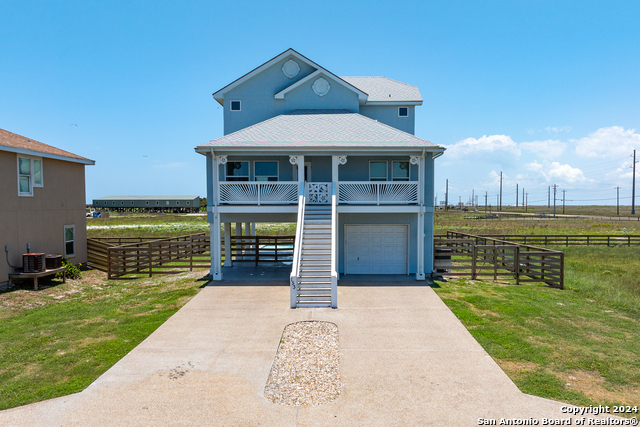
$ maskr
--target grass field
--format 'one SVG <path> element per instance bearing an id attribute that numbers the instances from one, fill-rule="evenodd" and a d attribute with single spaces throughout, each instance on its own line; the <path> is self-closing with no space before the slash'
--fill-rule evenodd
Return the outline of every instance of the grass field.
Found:
<path id="1" fill-rule="evenodd" d="M 0 346 L 0 410 L 12 407 L 81 391 L 141 342 L 195 295 L 203 284 L 208 283 L 200 279 L 209 272 L 204 270 L 172 276 L 160 276 L 148 279 L 107 281 L 105 273 L 89 270 L 78 280 L 69 280 L 63 285 L 60 280 L 40 279 L 44 289 L 34 293 L 29 282 L 10 292 L 0 293 L 0 335 L 2 342 Z"/>
<path id="2" fill-rule="evenodd" d="M 639 404 L 640 391 L 640 248 L 560 247 L 565 253 L 565 291 L 536 284 L 518 286 L 508 283 L 459 279 L 435 282 L 434 289 L 487 351 L 524 392 L 580 405 L 599 404 Z M 81 280 L 54 281 L 39 292 L 30 291 L 30 283 L 0 295 L 0 409 L 6 408 L 80 391 L 137 345 L 199 291 L 206 271 L 132 280 L 107 280 L 104 273 L 88 270 Z M 436 215 L 436 234 L 450 229 L 479 234 L 640 234 L 640 225 L 630 221 L 609 221 L 585 219 L 557 220 L 465 220 L 467 213 L 438 211 Z M 179 215 L 140 215 L 88 220 L 88 236 L 166 236 L 208 231 L 207 217 Z M 259 230 L 261 234 L 294 234 L 294 224 L 270 224 Z"/>

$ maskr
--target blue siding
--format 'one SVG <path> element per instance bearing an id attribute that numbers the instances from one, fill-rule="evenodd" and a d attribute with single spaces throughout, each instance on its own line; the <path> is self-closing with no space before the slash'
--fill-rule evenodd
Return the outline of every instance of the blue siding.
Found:
<path id="1" fill-rule="evenodd" d="M 373 119 L 390 126 L 411 134 L 415 134 L 415 106 L 406 106 L 408 109 L 408 117 L 398 117 L 398 106 L 372 105 L 362 105 L 360 108 L 360 114 Z"/>
<path id="2" fill-rule="evenodd" d="M 357 113 L 359 110 L 359 103 L 357 93 L 337 82 L 329 76 L 323 75 L 317 78 L 323 77 L 330 85 L 330 89 L 328 93 L 321 97 L 314 93 L 312 86 L 316 79 L 314 78 L 285 94 L 285 99 L 277 102 L 284 103 L 286 111 L 291 111 L 297 109 L 344 109 Z"/>
<path id="3" fill-rule="evenodd" d="M 390 182 L 392 178 L 391 173 L 392 164 L 391 162 L 395 160 L 400 161 L 409 161 L 409 157 L 369 156 L 371 157 L 349 156 L 347 158 L 347 164 L 339 166 L 339 181 L 369 181 L 369 164 L 370 160 L 384 160 L 388 161 L 387 172 L 387 178 Z M 410 165 L 410 180 L 414 181 L 418 181 L 418 169 L 417 165 Z M 330 175 L 328 180 L 331 180 Z M 311 165 L 313 169 L 315 166 Z"/>
<path id="4" fill-rule="evenodd" d="M 228 134 L 276 116 L 286 111 L 285 103 L 274 98 L 275 94 L 299 80 L 314 72 L 314 68 L 292 57 L 287 57 L 280 61 L 228 92 L 224 96 L 224 135 Z M 294 59 L 301 67 L 299 74 L 291 80 L 282 73 L 282 65 L 290 59 Z M 230 111 L 230 100 L 241 100 L 241 112 Z"/>

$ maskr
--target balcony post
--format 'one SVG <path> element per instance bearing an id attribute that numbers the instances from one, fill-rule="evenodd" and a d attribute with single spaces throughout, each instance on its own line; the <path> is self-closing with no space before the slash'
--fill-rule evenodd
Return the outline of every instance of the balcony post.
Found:
<path id="1" fill-rule="evenodd" d="M 233 263 L 231 253 L 231 223 L 227 221 L 224 225 L 224 234 L 225 250 L 225 254 L 224 267 L 232 267 Z"/>

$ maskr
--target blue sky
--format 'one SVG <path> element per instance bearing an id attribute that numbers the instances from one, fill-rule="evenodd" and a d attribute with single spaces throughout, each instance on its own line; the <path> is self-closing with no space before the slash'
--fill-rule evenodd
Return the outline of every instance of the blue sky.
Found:
<path id="1" fill-rule="evenodd" d="M 615 204 L 615 187 L 620 186 L 621 204 L 631 203 L 631 158 L 632 150 L 640 147 L 640 1 L 452 1 L 358 2 L 202 1 L 112 1 L 108 2 L 1 0 L 0 13 L 0 127 L 95 160 L 97 165 L 86 167 L 87 199 L 111 195 L 205 195 L 205 159 L 192 150 L 197 145 L 222 135 L 222 108 L 210 97 L 213 92 L 290 47 L 337 74 L 349 76 L 381 75 L 419 86 L 425 103 L 417 108 L 416 135 L 449 148 L 437 162 L 436 191 L 440 200 L 444 197 L 445 179 L 449 179 L 450 201 L 468 200 L 473 190 L 495 202 L 500 171 L 504 176 L 503 204 L 515 203 L 515 184 L 529 193 L 529 203 L 546 203 L 548 186 L 555 184 L 567 191 L 567 204 Z"/>

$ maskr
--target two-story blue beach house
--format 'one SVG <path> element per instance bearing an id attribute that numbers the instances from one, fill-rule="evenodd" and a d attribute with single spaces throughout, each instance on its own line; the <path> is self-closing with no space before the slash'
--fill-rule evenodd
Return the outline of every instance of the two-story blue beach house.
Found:
<path id="1" fill-rule="evenodd" d="M 424 102 L 417 87 L 384 77 L 339 77 L 290 48 L 214 93 L 213 98 L 224 107 L 224 136 L 196 147 L 195 151 L 207 157 L 208 212 L 211 234 L 211 273 L 214 280 L 222 280 L 221 245 L 223 223 L 226 245 L 230 242 L 231 223 L 296 222 L 297 228 L 291 276 L 291 307 L 326 306 L 337 307 L 337 285 L 340 274 L 414 274 L 418 281 L 433 273 L 434 197 L 434 159 L 443 154 L 444 148 L 415 136 L 415 108 Z"/>

